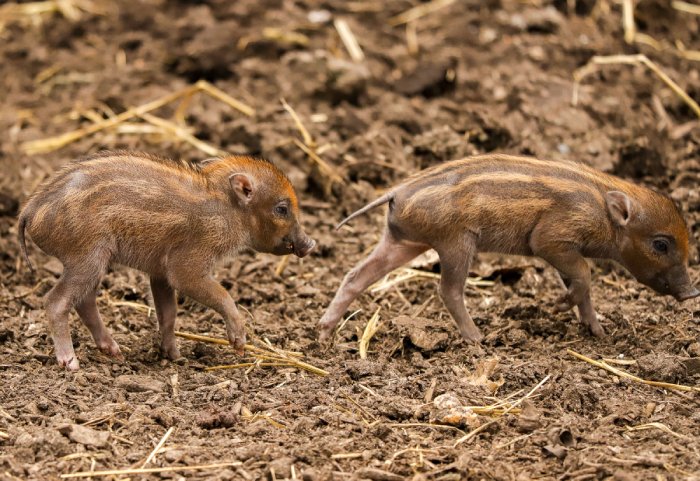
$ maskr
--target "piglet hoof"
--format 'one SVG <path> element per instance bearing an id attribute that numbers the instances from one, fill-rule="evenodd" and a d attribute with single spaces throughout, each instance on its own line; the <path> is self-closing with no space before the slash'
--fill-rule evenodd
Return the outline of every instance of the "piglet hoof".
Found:
<path id="1" fill-rule="evenodd" d="M 603 328 L 596 317 L 592 319 L 587 323 L 591 332 L 595 337 L 600 338 L 605 337 L 605 332 Z"/>
<path id="2" fill-rule="evenodd" d="M 485 338 L 478 328 L 474 327 L 474 329 L 466 329 L 462 330 L 460 329 L 462 337 L 466 340 L 475 343 L 479 343 Z"/>
<path id="3" fill-rule="evenodd" d="M 244 347 L 246 343 L 246 334 L 243 330 L 243 332 L 239 334 L 228 333 L 228 339 L 230 344 L 233 348 L 236 354 L 240 356 L 244 356 Z"/>
<path id="4" fill-rule="evenodd" d="M 97 347 L 105 354 L 120 361 L 124 361 L 124 357 L 117 343 L 111 338 L 103 340 L 97 343 Z"/>
<path id="5" fill-rule="evenodd" d="M 332 336 L 334 330 L 334 326 L 326 324 L 319 324 L 318 327 L 319 331 L 319 335 L 318 338 L 320 342 L 324 342 L 329 340 Z"/>
<path id="6" fill-rule="evenodd" d="M 64 367 L 66 370 L 75 372 L 79 370 L 79 362 L 76 356 L 74 355 L 70 356 L 65 356 L 67 357 L 58 356 L 57 359 L 59 366 Z"/>
<path id="7" fill-rule="evenodd" d="M 185 359 L 181 356 L 178 346 L 174 344 L 169 344 L 163 343 L 165 344 L 161 344 L 160 350 L 163 357 L 168 359 L 172 361 L 177 361 L 181 359 Z"/>
<path id="8" fill-rule="evenodd" d="M 605 332 L 602 326 L 598 325 L 596 326 L 591 326 L 590 329 L 594 337 L 601 338 L 605 337 Z"/>

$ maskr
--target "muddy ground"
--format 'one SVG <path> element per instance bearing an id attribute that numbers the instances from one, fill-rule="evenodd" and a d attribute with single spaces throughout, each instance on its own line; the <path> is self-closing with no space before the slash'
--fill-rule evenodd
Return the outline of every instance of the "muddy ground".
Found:
<path id="1" fill-rule="evenodd" d="M 350 307 L 361 311 L 342 328 L 331 347 L 317 343 L 315 325 L 344 275 L 378 240 L 383 217 L 378 209 L 337 234 L 332 227 L 339 219 L 412 171 L 454 158 L 491 151 L 575 159 L 669 193 L 683 206 L 695 243 L 700 235 L 700 131 L 695 113 L 644 67 L 609 66 L 583 80 L 578 106 L 572 106 L 573 72 L 595 55 L 645 52 L 694 98 L 700 98 L 699 65 L 677 55 L 677 41 L 689 49 L 700 48 L 698 17 L 672 9 L 670 1 L 640 0 L 634 17 L 639 31 L 661 42 L 662 50 L 624 43 L 621 5 L 605 0 L 458 1 L 416 21 L 417 53 L 408 48 L 406 27 L 389 25 L 390 18 L 416 5 L 417 1 L 214 0 L 195 2 L 152 0 L 99 3 L 83 0 L 76 19 L 54 12 L 6 21 L 0 35 L 0 160 L 0 479 L 52 479 L 77 471 L 140 467 L 170 426 L 175 429 L 148 467 L 183 466 L 228 462 L 241 464 L 198 471 L 115 476 L 110 479 L 278 479 L 473 480 L 700 479 L 700 394 L 666 390 L 616 377 L 569 355 L 567 348 L 596 359 L 632 361 L 618 366 L 646 379 L 700 385 L 700 307 L 657 296 L 612 263 L 596 262 L 592 294 L 608 336 L 595 340 L 571 313 L 555 314 L 554 305 L 560 290 L 553 271 L 538 260 L 482 256 L 472 270 L 491 284 L 466 287 L 468 307 L 487 339 L 479 346 L 463 342 L 437 296 L 435 279 L 421 277 L 361 298 Z M 41 299 L 56 281 L 61 266 L 32 246 L 29 253 L 39 270 L 33 275 L 18 258 L 16 208 L 44 178 L 69 159 L 102 149 L 131 148 L 194 160 L 209 156 L 163 133 L 129 133 L 127 127 L 107 129 L 49 153 L 29 156 L 21 143 L 60 134 L 171 93 L 201 78 L 257 109 L 252 118 L 206 96 L 193 99 L 185 118 L 194 136 L 228 152 L 264 154 L 289 173 L 300 193 L 304 224 L 321 245 L 309 259 L 292 259 L 280 275 L 274 274 L 280 258 L 252 253 L 220 264 L 215 275 L 251 315 L 250 334 L 281 348 L 304 352 L 307 361 L 331 373 L 326 377 L 279 367 L 204 372 L 205 367 L 241 362 L 228 348 L 179 339 L 185 363 L 161 361 L 147 278 L 140 273 L 116 266 L 101 283 L 98 306 L 127 359 L 119 363 L 100 353 L 76 316 L 71 320 L 81 371 L 69 374 L 55 364 Z M 333 185 L 292 141 L 300 135 L 279 101 L 283 96 L 297 112 L 317 143 L 320 154 L 345 180 Z M 483 406 L 520 399 L 545 379 L 531 397 L 505 416 L 465 416 L 453 428 L 437 425 L 447 419 L 439 404 Z M 214 313 L 186 299 L 179 299 L 179 329 L 223 338 L 224 325 Z M 333 19 L 346 19 L 366 59 L 353 63 L 333 26 Z M 365 361 L 359 358 L 358 339 L 368 320 L 379 307 L 381 324 Z M 698 282 L 697 249 L 692 247 L 691 276 Z M 152 113 L 168 119 L 175 113 L 175 104 Z M 483 430 L 455 447 L 457 440 L 480 425 Z M 438 273 L 439 265 L 424 262 L 419 268 Z"/>

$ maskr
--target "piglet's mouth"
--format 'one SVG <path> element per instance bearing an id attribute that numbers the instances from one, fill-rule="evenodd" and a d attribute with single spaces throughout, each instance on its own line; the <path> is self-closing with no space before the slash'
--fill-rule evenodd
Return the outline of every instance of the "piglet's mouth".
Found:
<path id="1" fill-rule="evenodd" d="M 694 298 L 700 296 L 700 290 L 694 287 L 692 287 L 673 296 L 680 302 Z"/>

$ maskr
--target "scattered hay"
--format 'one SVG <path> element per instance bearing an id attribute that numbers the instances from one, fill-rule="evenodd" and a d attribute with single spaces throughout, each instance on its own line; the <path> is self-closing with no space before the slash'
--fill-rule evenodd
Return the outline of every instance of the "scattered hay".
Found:
<path id="1" fill-rule="evenodd" d="M 61 479 L 74 478 L 96 477 L 111 476 L 117 476 L 135 474 L 162 473 L 186 471 L 203 470 L 227 467 L 232 467 L 241 466 L 242 462 L 234 462 L 219 463 L 203 465 L 181 466 L 150 468 L 138 468 L 97 471 L 87 471 L 60 475 Z"/>
<path id="2" fill-rule="evenodd" d="M 334 19 L 334 25 L 345 47 L 353 61 L 358 62 L 364 61 L 365 57 L 363 52 L 355 36 L 346 21 L 342 19 Z"/>
<path id="3" fill-rule="evenodd" d="M 625 426 L 625 429 L 629 432 L 639 431 L 653 429 L 659 429 L 677 438 L 687 440 L 691 439 L 687 436 L 674 432 L 671 428 L 664 424 L 659 422 L 652 422 L 650 423 L 644 424 L 636 426 Z"/>
<path id="4" fill-rule="evenodd" d="M 656 381 L 645 380 L 627 372 L 609 365 L 604 361 L 596 361 L 588 357 L 578 353 L 568 348 L 566 352 L 575 357 L 588 363 L 612 373 L 620 377 L 626 378 L 643 384 L 666 389 L 696 392 L 700 392 L 700 387 L 682 385 L 671 383 Z"/>
<path id="5" fill-rule="evenodd" d="M 250 344 L 244 345 L 244 350 L 250 353 L 249 355 L 259 361 L 263 362 L 268 361 L 267 365 L 272 366 L 295 367 L 299 369 L 307 371 L 320 376 L 327 376 L 329 372 L 299 360 L 299 357 L 303 357 L 303 353 L 288 351 L 273 347 L 268 340 L 264 347 L 260 347 Z M 175 335 L 182 338 L 195 341 L 211 343 L 221 345 L 229 345 L 229 340 L 176 331 Z M 212 366 L 205 370 L 213 370 L 232 369 L 244 367 L 256 367 L 256 362 L 248 362 L 231 365 Z"/>
<path id="6" fill-rule="evenodd" d="M 411 22 L 436 11 L 455 3 L 455 0 L 433 0 L 427 3 L 421 4 L 389 19 L 388 23 L 392 26 L 396 26 Z"/>
<path id="7" fill-rule="evenodd" d="M 256 114 L 253 108 L 235 99 L 206 81 L 200 80 L 194 84 L 137 107 L 130 108 L 120 114 L 104 119 L 99 119 L 91 125 L 84 127 L 53 137 L 25 142 L 21 146 L 22 150 L 29 155 L 33 155 L 55 151 L 71 143 L 108 128 L 116 127 L 133 118 L 142 118 L 147 122 L 160 128 L 175 140 L 184 140 L 201 150 L 210 155 L 221 155 L 225 152 L 208 145 L 177 125 L 164 119 L 149 115 L 149 113 L 179 99 L 187 99 L 199 92 L 203 92 L 248 116 Z M 175 113 L 184 118 L 184 113 L 179 110 Z"/>
<path id="8" fill-rule="evenodd" d="M 585 65 L 574 72 L 574 83 L 572 97 L 572 105 L 576 106 L 578 104 L 580 84 L 584 78 L 598 70 L 600 66 L 614 64 L 641 65 L 645 66 L 661 79 L 677 95 L 689 106 L 698 117 L 700 117 L 700 106 L 674 81 L 655 63 L 649 59 L 646 55 L 640 54 L 634 55 L 625 55 L 595 56 Z"/>
<path id="9" fill-rule="evenodd" d="M 366 325 L 362 336 L 359 342 L 359 351 L 361 359 L 366 359 L 368 350 L 369 342 L 379 329 L 380 325 L 379 320 L 379 313 L 381 308 L 377 308 L 377 309 Z"/>
<path id="10" fill-rule="evenodd" d="M 389 289 L 397 285 L 416 279 L 439 280 L 440 274 L 424 271 L 419 269 L 407 268 L 400 268 L 395 270 L 373 285 L 369 288 L 371 293 L 375 294 Z M 466 282 L 469 285 L 479 287 L 489 287 L 494 285 L 494 281 L 486 280 L 479 277 L 469 277 Z"/>

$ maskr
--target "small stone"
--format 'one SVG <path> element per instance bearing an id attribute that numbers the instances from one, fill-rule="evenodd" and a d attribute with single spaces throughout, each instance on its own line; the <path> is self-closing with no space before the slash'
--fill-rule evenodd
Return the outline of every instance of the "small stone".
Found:
<path id="1" fill-rule="evenodd" d="M 429 61 L 421 63 L 416 69 L 411 72 L 406 74 L 394 83 L 394 87 L 396 91 L 406 96 L 421 95 L 427 98 L 436 97 L 444 94 L 455 89 L 456 81 L 457 58 L 450 58 L 441 62 L 433 62 Z"/>
<path id="2" fill-rule="evenodd" d="M 321 291 L 317 288 L 309 285 L 305 285 L 300 287 L 297 291 L 297 295 L 300 297 L 312 297 L 317 296 L 320 292 Z"/>
<path id="3" fill-rule="evenodd" d="M 100 447 L 104 447 L 107 443 L 110 437 L 110 433 L 106 431 L 98 431 L 85 426 L 74 424 L 70 424 L 59 427 L 58 431 L 62 434 L 68 437 L 71 441 L 88 446 Z"/>
<path id="4" fill-rule="evenodd" d="M 368 467 L 358 469 L 355 473 L 355 478 L 364 478 L 369 479 L 375 481 L 402 481 L 405 477 L 387 471 L 376 468 Z"/>
<path id="5" fill-rule="evenodd" d="M 308 21 L 315 24 L 323 24 L 328 22 L 331 20 L 332 16 L 331 12 L 327 10 L 324 9 L 320 10 L 313 10 L 308 13 L 307 16 Z"/>

